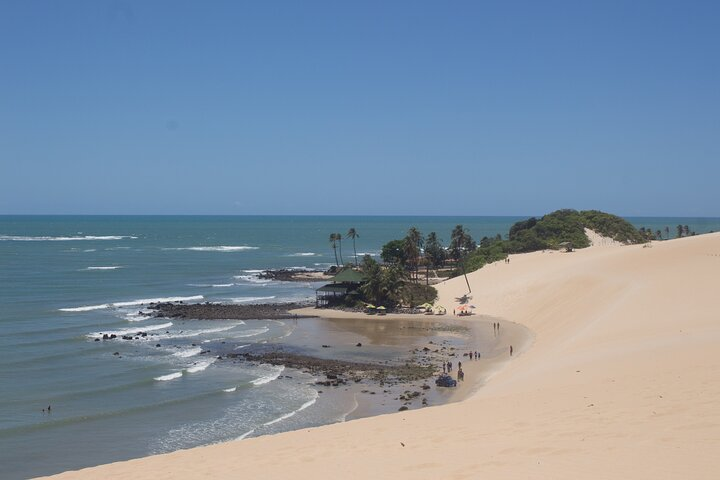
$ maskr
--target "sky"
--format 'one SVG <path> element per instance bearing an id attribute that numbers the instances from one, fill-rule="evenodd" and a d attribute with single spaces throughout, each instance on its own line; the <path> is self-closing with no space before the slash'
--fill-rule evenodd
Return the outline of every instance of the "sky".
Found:
<path id="1" fill-rule="evenodd" d="M 4 0 L 0 4 L 0 214 L 539 215 L 559 208 L 598 209 L 626 216 L 720 216 L 720 2 L 680 1 L 422 1 L 364 2 L 119 1 L 60 1 Z"/>

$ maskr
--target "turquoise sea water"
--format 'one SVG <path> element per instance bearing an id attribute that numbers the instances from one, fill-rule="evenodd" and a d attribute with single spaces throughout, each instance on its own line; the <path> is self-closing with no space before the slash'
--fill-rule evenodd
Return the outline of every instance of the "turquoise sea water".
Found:
<path id="1" fill-rule="evenodd" d="M 243 303 L 312 300 L 318 284 L 263 281 L 256 276 L 259 270 L 270 268 L 328 268 L 335 260 L 327 239 L 332 232 L 345 233 L 351 226 L 358 230 L 357 253 L 377 255 L 383 242 L 402 237 L 410 226 L 417 226 L 424 235 L 434 230 L 447 242 L 452 227 L 462 223 L 476 239 L 498 233 L 504 235 L 519 217 L 145 217 L 1 216 L 0 221 L 0 460 L 5 478 L 23 478 L 239 438 L 340 421 L 347 412 L 347 406 L 322 404 L 309 377 L 282 378 L 280 367 L 233 365 L 200 354 L 203 349 L 223 341 L 245 344 L 281 339 L 294 329 L 291 323 L 266 320 L 230 321 L 157 320 L 137 315 L 149 302 L 164 299 Z M 630 220 L 637 225 L 663 231 L 667 225 L 673 237 L 678 223 L 700 233 L 720 230 L 720 219 L 644 218 Z M 126 343 L 94 341 L 103 333 L 135 333 L 141 330 L 153 335 Z M 343 240 L 342 253 L 346 260 L 352 257 L 352 241 Z M 52 414 L 42 411 L 52 404 Z"/>

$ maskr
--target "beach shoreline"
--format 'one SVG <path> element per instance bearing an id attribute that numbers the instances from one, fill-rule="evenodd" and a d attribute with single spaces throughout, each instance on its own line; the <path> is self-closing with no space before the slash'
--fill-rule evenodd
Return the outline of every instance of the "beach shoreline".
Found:
<path id="1" fill-rule="evenodd" d="M 347 478 L 366 478 L 379 475 L 396 478 L 466 478 L 472 474 L 497 478 L 714 478 L 720 466 L 715 452 L 720 445 L 720 413 L 716 407 L 720 392 L 720 360 L 715 352 L 720 335 L 717 319 L 717 279 L 720 274 L 720 234 L 711 234 L 640 246 L 597 246 L 569 253 L 541 252 L 512 256 L 509 264 L 494 263 L 468 275 L 479 312 L 518 323 L 533 332 L 532 346 L 492 373 L 492 380 L 464 400 L 433 408 L 414 410 L 189 450 L 64 473 L 55 478 L 211 478 L 242 464 L 243 474 L 273 478 L 304 477 L 331 478 L 341 467 Z M 466 290 L 464 279 L 456 278 L 438 285 L 440 302 L 448 305 Z M 438 458 L 438 448 L 454 453 L 448 461 Z"/>

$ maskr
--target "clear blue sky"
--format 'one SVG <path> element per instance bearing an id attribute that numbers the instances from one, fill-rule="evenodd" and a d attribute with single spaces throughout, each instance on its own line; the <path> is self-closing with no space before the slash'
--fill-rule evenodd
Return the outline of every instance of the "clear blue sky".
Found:
<path id="1" fill-rule="evenodd" d="M 57 1 L 3 0 L 0 4 L 0 214 L 351 214 L 510 215 L 540 214 L 559 208 L 596 208 L 624 215 L 720 216 L 720 2 L 675 1 L 320 2 L 160 1 Z"/>

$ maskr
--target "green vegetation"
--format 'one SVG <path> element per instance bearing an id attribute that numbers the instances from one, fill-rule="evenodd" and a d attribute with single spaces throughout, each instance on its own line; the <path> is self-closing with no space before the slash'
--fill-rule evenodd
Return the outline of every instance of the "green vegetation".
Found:
<path id="1" fill-rule="evenodd" d="M 395 307 L 402 304 L 411 306 L 434 301 L 437 295 L 436 290 L 432 287 L 411 282 L 405 268 L 399 264 L 394 264 L 382 266 L 366 254 L 361 263 L 361 270 L 365 278 L 365 282 L 360 288 L 361 300 L 378 306 Z"/>
<path id="2" fill-rule="evenodd" d="M 647 240 L 634 226 L 625 220 L 617 216 L 595 210 L 579 212 L 584 222 L 584 226 L 596 232 L 601 235 L 625 244 L 634 244 L 643 243 Z M 661 232 L 659 230 L 654 234 L 658 237 L 661 237 Z"/>
<path id="3" fill-rule="evenodd" d="M 356 243 L 356 238 L 359 238 L 359 234 L 357 232 L 355 228 L 350 228 L 347 233 L 346 238 L 351 238 L 353 242 L 353 248 L 355 260 L 355 265 L 357 268 L 358 264 L 357 258 Z"/>
<path id="4" fill-rule="evenodd" d="M 651 239 L 662 238 L 662 231 L 645 229 L 639 230 L 622 218 L 595 210 L 579 211 L 563 208 L 539 218 L 532 217 L 512 225 L 506 240 L 499 235 L 481 238 L 479 246 L 462 225 L 458 225 L 451 231 L 449 247 L 445 248 L 435 232 L 431 232 L 425 239 L 415 226 L 410 228 L 405 238 L 388 241 L 382 248 L 381 257 L 386 265 L 381 265 L 367 255 L 362 261 L 360 267 L 367 280 L 359 290 L 363 300 L 378 305 L 389 307 L 400 305 L 415 305 L 433 301 L 437 295 L 435 289 L 429 285 L 430 269 L 436 270 L 437 276 L 454 276 L 477 270 L 487 264 L 502 260 L 512 253 L 524 253 L 547 249 L 568 249 L 590 247 L 590 241 L 585 232 L 586 228 L 625 244 L 643 243 Z M 677 225 L 678 236 L 690 234 L 687 226 Z M 425 267 L 425 286 L 420 283 L 419 272 L 421 266 Z M 334 247 L 340 240 L 340 234 L 334 234 L 329 238 Z M 346 237 L 355 239 L 356 233 L 352 228 Z M 669 228 L 665 227 L 665 232 L 669 237 Z"/>
<path id="5" fill-rule="evenodd" d="M 617 216 L 595 210 L 581 211 L 566 209 L 553 212 L 538 219 L 534 217 L 516 223 L 511 227 L 507 240 L 502 240 L 499 234 L 493 238 L 484 237 L 480 242 L 480 246 L 467 256 L 464 263 L 467 272 L 474 271 L 489 263 L 504 259 L 511 253 L 523 253 L 547 249 L 570 248 L 584 248 L 590 246 L 590 241 L 585 232 L 585 228 L 593 230 L 603 236 L 611 238 L 622 243 L 631 244 L 644 243 L 656 235 L 660 237 L 661 231 L 654 232 L 636 229 L 632 224 Z M 678 226 L 679 234 L 685 228 Z M 462 273 L 456 270 L 455 275 Z"/>

